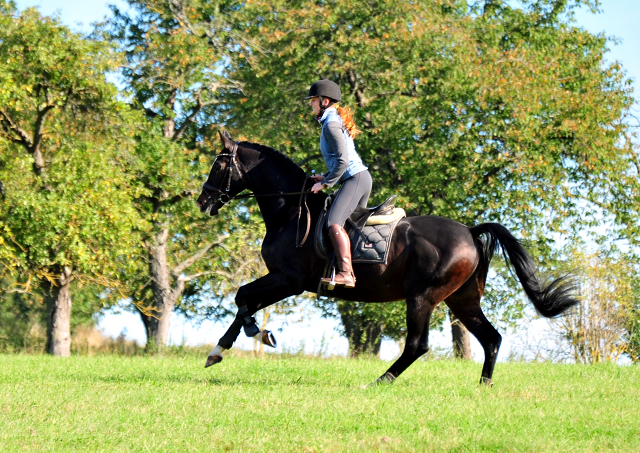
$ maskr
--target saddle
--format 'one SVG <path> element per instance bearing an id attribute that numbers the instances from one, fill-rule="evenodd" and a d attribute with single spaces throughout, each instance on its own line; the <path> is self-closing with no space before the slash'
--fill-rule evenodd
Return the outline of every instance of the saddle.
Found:
<path id="1" fill-rule="evenodd" d="M 394 195 L 378 206 L 370 208 L 357 207 L 345 223 L 345 229 L 350 238 L 352 258 L 352 263 L 381 263 L 386 264 L 392 234 L 398 221 L 407 216 L 402 208 L 395 208 L 394 203 L 398 196 Z M 326 217 L 333 200 L 333 194 L 327 198 L 323 210 L 317 222 L 314 237 L 314 245 L 316 253 L 321 259 L 328 260 L 332 254 L 333 250 L 328 234 L 328 229 L 326 225 Z"/>

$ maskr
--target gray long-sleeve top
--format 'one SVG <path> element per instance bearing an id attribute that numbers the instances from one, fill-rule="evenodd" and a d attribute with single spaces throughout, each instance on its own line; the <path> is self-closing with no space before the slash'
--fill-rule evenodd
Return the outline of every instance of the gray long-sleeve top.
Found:
<path id="1" fill-rule="evenodd" d="M 323 128 L 323 133 L 328 143 L 335 155 L 335 164 L 333 168 L 329 168 L 329 172 L 325 176 L 323 183 L 329 187 L 333 187 L 338 182 L 349 166 L 349 162 L 348 149 L 345 140 L 341 124 L 335 121 L 329 121 Z"/>

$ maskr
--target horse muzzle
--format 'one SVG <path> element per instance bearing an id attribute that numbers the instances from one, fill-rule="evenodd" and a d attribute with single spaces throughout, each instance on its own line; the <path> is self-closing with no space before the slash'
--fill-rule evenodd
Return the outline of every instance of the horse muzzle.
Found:
<path id="1" fill-rule="evenodd" d="M 208 213 L 212 216 L 217 215 L 219 208 L 216 208 L 215 205 L 217 200 L 213 197 L 206 193 L 203 193 L 196 202 L 197 207 L 201 213 Z"/>

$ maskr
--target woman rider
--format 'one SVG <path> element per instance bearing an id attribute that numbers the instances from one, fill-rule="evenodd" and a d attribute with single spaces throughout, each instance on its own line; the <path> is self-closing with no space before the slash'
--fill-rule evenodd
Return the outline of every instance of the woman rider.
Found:
<path id="1" fill-rule="evenodd" d="M 314 114 L 322 127 L 320 138 L 320 149 L 329 171 L 324 175 L 316 175 L 312 177 L 315 183 L 311 190 L 315 193 L 340 183 L 341 187 L 337 193 L 327 216 L 327 224 L 330 236 L 337 258 L 338 273 L 335 277 L 335 284 L 351 288 L 355 287 L 355 277 L 352 270 L 350 243 L 349 237 L 344 229 L 344 223 L 358 205 L 366 208 L 372 186 L 372 178 L 355 149 L 353 139 L 359 132 L 353 120 L 351 111 L 338 105 L 341 100 L 341 92 L 337 83 L 324 79 L 314 83 L 305 99 L 310 99 L 310 105 Z M 323 283 L 329 283 L 331 279 L 323 279 Z"/>

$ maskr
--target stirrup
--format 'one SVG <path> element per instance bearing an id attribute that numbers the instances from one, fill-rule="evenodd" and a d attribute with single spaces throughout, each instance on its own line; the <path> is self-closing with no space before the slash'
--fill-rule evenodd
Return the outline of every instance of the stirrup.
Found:
<path id="1" fill-rule="evenodd" d="M 335 267 L 332 267 L 331 276 L 332 277 L 327 277 L 321 278 L 321 283 L 327 285 L 327 290 L 330 291 L 334 289 L 336 285 L 335 278 L 336 273 L 335 272 Z"/>
<path id="2" fill-rule="evenodd" d="M 346 288 L 354 288 L 355 286 L 356 280 L 355 276 L 352 271 L 351 273 L 350 271 L 350 276 L 353 280 L 353 284 L 346 284 L 345 281 L 344 276 L 342 282 L 336 281 L 334 278 L 338 276 L 334 273 L 333 272 L 331 278 L 327 278 L 327 277 L 321 279 L 322 283 L 326 284 L 328 285 L 328 289 L 333 289 L 333 287 L 338 286 L 343 286 Z"/>

